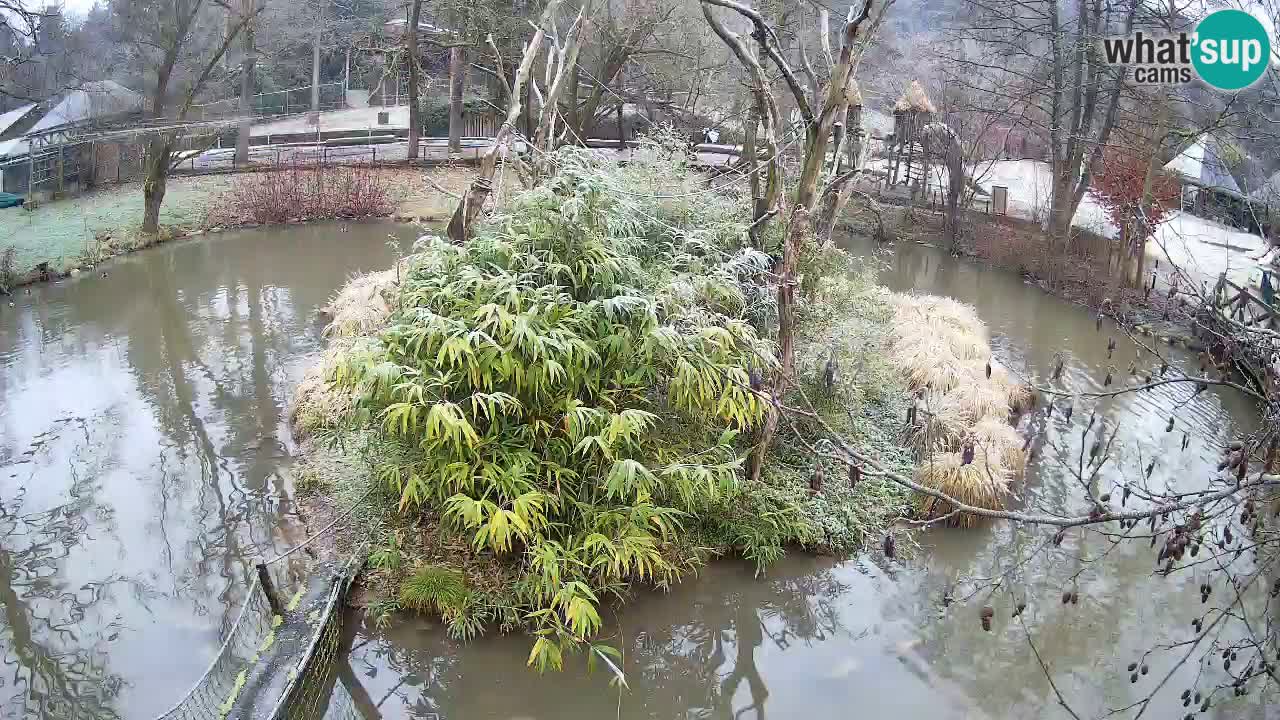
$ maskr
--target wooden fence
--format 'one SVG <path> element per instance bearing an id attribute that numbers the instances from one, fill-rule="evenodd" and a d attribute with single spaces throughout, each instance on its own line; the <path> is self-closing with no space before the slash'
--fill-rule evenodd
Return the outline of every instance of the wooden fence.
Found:
<path id="1" fill-rule="evenodd" d="M 1226 318 L 1243 324 L 1247 327 L 1263 327 L 1274 330 L 1277 326 L 1276 308 L 1249 288 L 1241 286 L 1226 278 L 1225 274 L 1220 276 L 1214 292 L 1213 303 L 1214 310 Z"/>

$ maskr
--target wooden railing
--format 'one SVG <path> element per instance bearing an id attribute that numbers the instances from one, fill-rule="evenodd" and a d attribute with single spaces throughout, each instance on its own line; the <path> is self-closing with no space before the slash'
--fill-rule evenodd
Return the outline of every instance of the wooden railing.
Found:
<path id="1" fill-rule="evenodd" d="M 1268 303 L 1251 289 L 1237 284 L 1230 280 L 1223 274 L 1219 278 L 1214 290 L 1213 303 L 1214 309 L 1225 317 L 1244 324 L 1247 327 L 1263 327 L 1275 330 L 1277 325 L 1276 309 L 1274 305 Z"/>

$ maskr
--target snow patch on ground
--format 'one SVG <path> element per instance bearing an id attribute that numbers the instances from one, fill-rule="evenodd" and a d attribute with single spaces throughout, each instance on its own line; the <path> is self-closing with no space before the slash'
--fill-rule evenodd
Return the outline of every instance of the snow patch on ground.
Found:
<path id="1" fill-rule="evenodd" d="M 1181 211 L 1175 211 L 1161 224 L 1148 248 L 1148 260 L 1159 259 L 1162 276 L 1169 268 L 1169 263 L 1175 264 L 1198 281 L 1207 281 L 1211 287 L 1223 271 L 1234 282 L 1256 286 L 1260 282 L 1262 268 L 1256 260 L 1264 254 L 1266 244 L 1263 238 Z M 986 189 L 998 184 L 1008 188 L 1010 214 L 1042 222 L 1048 210 L 1051 180 L 1050 166 L 1046 163 L 1032 160 L 996 161 L 988 167 L 985 163 L 974 169 L 977 182 Z M 1108 218 L 1105 210 L 1091 193 L 1085 193 L 1074 219 L 1074 225 L 1114 239 L 1120 231 Z"/>
<path id="2" fill-rule="evenodd" d="M 332 111 L 325 111 L 318 114 L 306 113 L 255 125 L 251 128 L 251 135 L 255 137 L 277 134 L 302 134 L 320 132 L 349 132 L 361 130 L 367 130 L 375 133 L 379 131 L 407 130 L 409 123 L 409 106 L 387 107 L 376 106 Z M 388 124 L 378 124 L 378 112 L 388 112 Z"/>

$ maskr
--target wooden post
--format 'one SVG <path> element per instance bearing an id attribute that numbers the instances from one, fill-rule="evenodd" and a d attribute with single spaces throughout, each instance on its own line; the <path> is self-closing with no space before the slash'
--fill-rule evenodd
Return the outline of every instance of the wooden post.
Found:
<path id="1" fill-rule="evenodd" d="M 256 569 L 260 585 L 267 599 L 273 613 L 277 615 L 283 615 L 283 608 L 273 582 L 269 574 L 265 563 L 256 563 Z"/>
<path id="2" fill-rule="evenodd" d="M 619 103 L 617 110 L 617 116 L 618 148 L 621 150 L 627 148 L 624 126 L 624 107 L 625 103 L 622 97 L 622 92 L 624 89 L 623 74 L 624 70 L 620 68 L 618 73 Z M 574 102 L 577 102 L 575 97 Z"/>

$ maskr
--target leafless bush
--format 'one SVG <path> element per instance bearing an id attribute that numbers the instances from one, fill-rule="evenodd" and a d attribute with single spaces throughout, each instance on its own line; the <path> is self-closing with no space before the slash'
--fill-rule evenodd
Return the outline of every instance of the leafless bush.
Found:
<path id="1" fill-rule="evenodd" d="M 386 179 L 374 168 L 359 166 L 330 166 L 294 165 L 287 169 L 239 176 L 232 187 L 214 204 L 207 221 L 211 225 L 232 225 L 246 223 L 277 223 L 296 220 L 369 217 L 389 214 L 394 208 Z"/>

